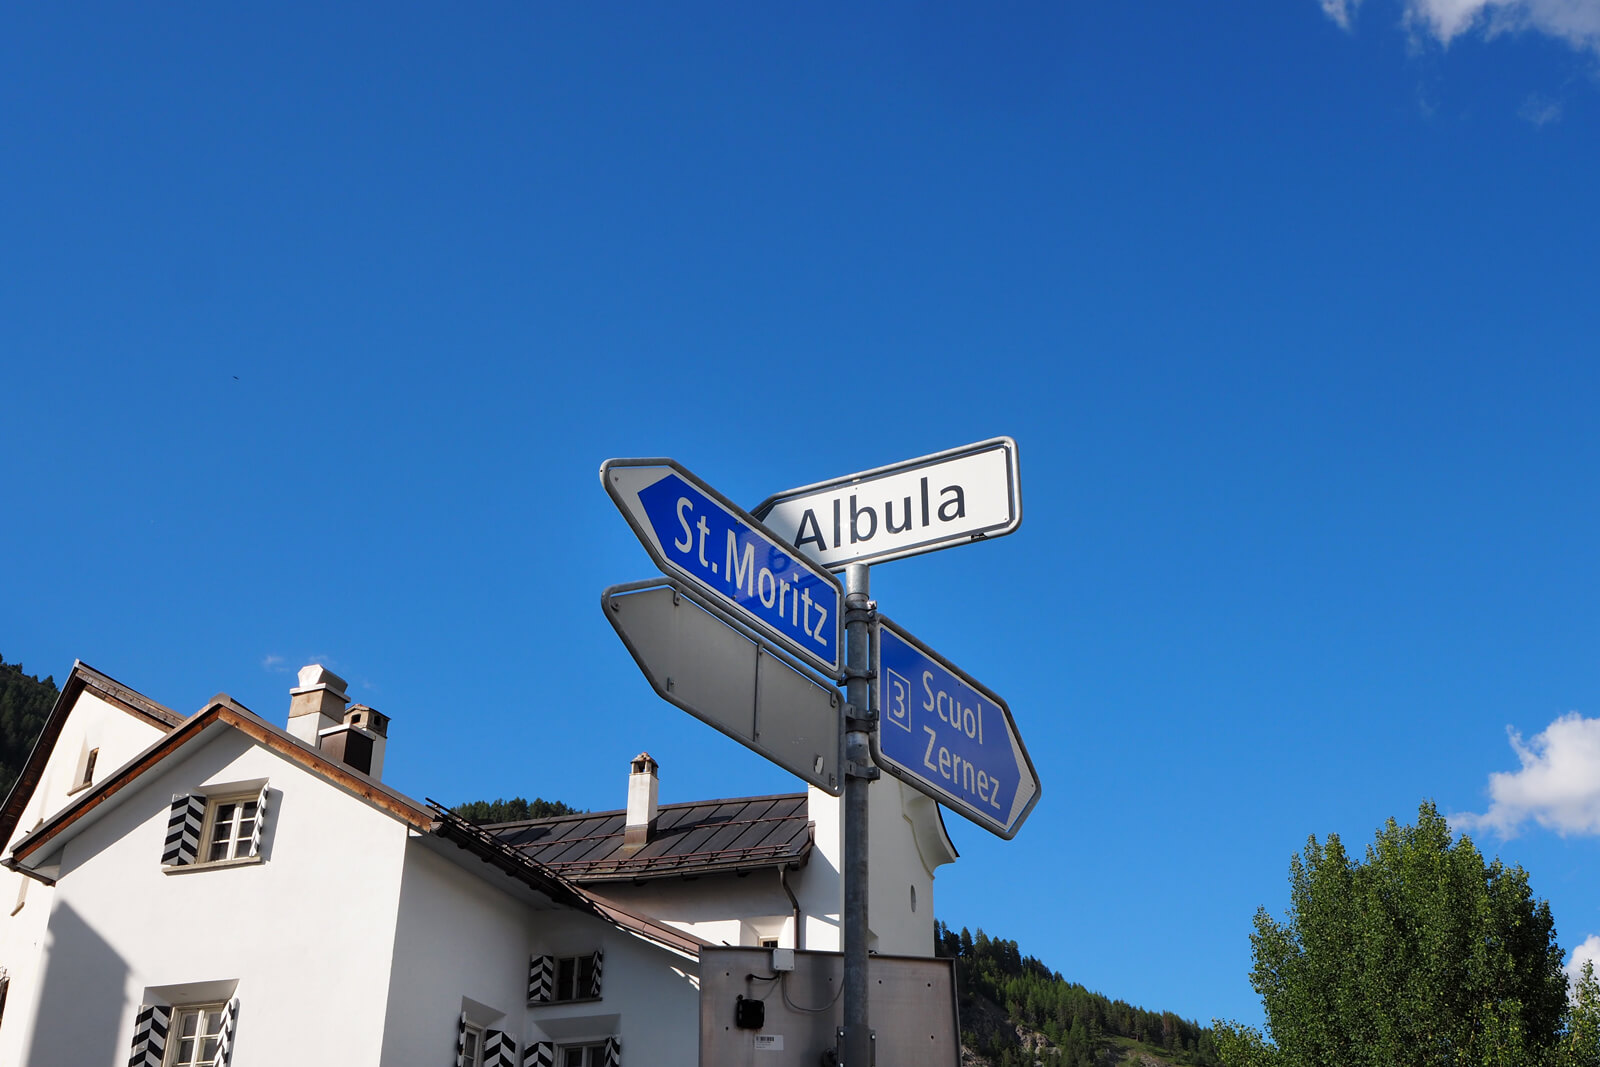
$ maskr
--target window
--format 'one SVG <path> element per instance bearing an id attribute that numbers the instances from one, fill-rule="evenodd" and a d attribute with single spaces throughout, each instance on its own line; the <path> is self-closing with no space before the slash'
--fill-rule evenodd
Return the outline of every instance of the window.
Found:
<path id="1" fill-rule="evenodd" d="M 554 1000 L 563 1001 L 586 999 L 594 995 L 592 991 L 595 983 L 596 960 L 594 956 L 578 956 L 576 957 L 562 957 L 557 960 L 557 978 Z"/>
<path id="2" fill-rule="evenodd" d="M 174 1020 L 169 1039 L 169 1055 L 166 1061 L 167 1067 L 213 1067 L 221 1062 L 225 1012 L 225 1004 L 213 1004 L 174 1009 Z"/>
<path id="3" fill-rule="evenodd" d="M 83 787 L 92 784 L 99 749 L 95 748 L 90 750 L 86 757 L 79 785 Z"/>
<path id="4" fill-rule="evenodd" d="M 268 789 L 264 784 L 250 792 L 229 791 L 212 794 L 182 794 L 173 796 L 161 862 L 168 869 L 199 867 L 260 859 L 263 833 L 268 815 L 267 807 Z"/>
<path id="5" fill-rule="evenodd" d="M 620 1039 L 614 1036 L 601 1041 L 558 1045 L 550 1042 L 535 1042 L 530 1045 L 527 1063 L 529 1067 L 622 1067 Z"/>
<path id="6" fill-rule="evenodd" d="M 603 1067 L 605 1045 L 602 1043 L 577 1046 L 564 1046 L 561 1050 L 560 1067 Z"/>
<path id="7" fill-rule="evenodd" d="M 227 1067 L 230 1061 L 238 1004 L 237 998 L 226 1001 L 172 1006 L 161 1003 L 144 1003 L 136 1017 L 129 1067 Z"/>
<path id="8" fill-rule="evenodd" d="M 528 999 L 530 1003 L 546 1003 L 597 999 L 601 998 L 603 953 L 598 951 L 592 954 L 571 956 L 534 956 L 530 961 Z"/>
<path id="9" fill-rule="evenodd" d="M 461 1053 L 459 1060 L 461 1067 L 481 1067 L 482 1059 L 483 1029 L 474 1024 L 464 1022 L 462 1032 Z"/>
<path id="10" fill-rule="evenodd" d="M 458 1018 L 458 1035 L 456 1067 L 516 1067 L 523 1062 L 518 1056 L 518 1041 L 514 1036 L 469 1020 L 465 1007 Z"/>
<path id="11" fill-rule="evenodd" d="M 775 949 L 779 947 L 779 939 L 775 938 L 762 938 L 759 946 L 766 949 Z"/>
<path id="12" fill-rule="evenodd" d="M 204 862 L 211 863 L 250 856 L 259 814 L 259 805 L 256 796 L 238 796 L 209 801 L 207 814 L 208 828 L 205 838 L 208 843 L 205 852 Z"/>

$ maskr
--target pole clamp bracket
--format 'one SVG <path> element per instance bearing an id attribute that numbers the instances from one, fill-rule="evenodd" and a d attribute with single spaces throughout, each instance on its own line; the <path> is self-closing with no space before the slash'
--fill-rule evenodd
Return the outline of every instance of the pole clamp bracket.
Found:
<path id="1" fill-rule="evenodd" d="M 848 759 L 844 761 L 843 770 L 846 777 L 853 777 L 861 780 L 872 781 L 880 779 L 881 773 L 878 768 L 868 763 L 864 764 Z"/>
<path id="2" fill-rule="evenodd" d="M 861 709 L 852 704 L 846 703 L 843 708 L 844 714 L 844 722 L 846 731 L 870 731 L 878 722 L 878 712 L 874 709 Z"/>
<path id="3" fill-rule="evenodd" d="M 845 601 L 845 609 L 843 615 L 843 622 L 847 627 L 853 623 L 872 623 L 876 619 L 878 605 L 876 601 L 866 598 L 863 594 L 857 593 L 847 594 Z"/>

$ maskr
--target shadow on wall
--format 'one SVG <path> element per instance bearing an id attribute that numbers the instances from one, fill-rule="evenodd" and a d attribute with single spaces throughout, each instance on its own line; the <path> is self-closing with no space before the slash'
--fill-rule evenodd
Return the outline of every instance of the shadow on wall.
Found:
<path id="1" fill-rule="evenodd" d="M 801 905 L 803 931 L 796 931 L 799 939 L 795 947 L 808 950 L 838 951 L 842 945 L 843 874 L 823 851 L 814 847 L 803 871 L 803 880 L 797 885 L 793 878 L 790 883 Z"/>
<path id="2" fill-rule="evenodd" d="M 58 900 L 50 918 L 38 1013 L 23 1063 L 28 1067 L 110 1067 L 127 1062 L 132 1031 L 124 1032 L 125 1000 L 130 970 L 125 961 L 72 908 Z"/>

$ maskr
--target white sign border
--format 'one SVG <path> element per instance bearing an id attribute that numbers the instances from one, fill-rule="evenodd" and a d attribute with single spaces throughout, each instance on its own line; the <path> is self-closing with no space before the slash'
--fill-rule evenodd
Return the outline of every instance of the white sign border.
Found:
<path id="1" fill-rule="evenodd" d="M 832 571 L 795 548 L 775 532 L 674 459 L 663 457 L 619 457 L 603 461 L 599 472 L 601 484 L 652 560 L 667 573 L 682 579 L 722 605 L 725 610 L 765 636 L 772 643 L 836 682 L 843 679 L 847 662 L 843 616 L 845 592 L 843 585 Z M 618 468 L 647 468 L 668 467 L 735 517 L 794 556 L 807 571 L 831 585 L 837 591 L 839 610 L 834 626 L 836 662 L 831 663 L 742 606 L 718 596 L 716 590 L 707 587 L 702 577 L 680 566 L 657 547 L 653 531 L 636 516 L 624 497 L 607 476 L 611 470 Z"/>
<path id="2" fill-rule="evenodd" d="M 903 627 L 879 613 L 871 628 L 871 657 L 873 710 L 878 716 L 878 728 L 870 733 L 870 749 L 874 764 L 883 771 L 954 813 L 1005 840 L 1012 840 L 1038 803 L 1042 793 L 1042 781 L 1006 701 Z M 930 658 L 999 708 L 1033 781 L 1035 791 L 1009 828 L 977 808 L 941 791 L 929 781 L 884 756 L 879 738 L 882 727 L 882 669 L 880 659 L 880 632 L 885 626 L 894 631 L 897 637 Z"/>
<path id="3" fill-rule="evenodd" d="M 993 450 L 1006 452 L 1010 515 L 1008 522 L 974 531 L 970 530 L 954 535 L 943 535 L 929 541 L 888 548 L 832 563 L 820 563 L 802 549 L 796 549 L 818 566 L 837 573 L 852 564 L 885 562 L 1009 534 L 1020 526 L 1023 516 L 1020 489 L 1020 463 L 1016 441 L 1008 436 L 1000 436 L 935 453 L 776 493 L 768 497 L 748 513 L 764 523 L 767 514 L 779 504 L 845 486 L 862 484 L 887 476 L 900 474 Z"/>

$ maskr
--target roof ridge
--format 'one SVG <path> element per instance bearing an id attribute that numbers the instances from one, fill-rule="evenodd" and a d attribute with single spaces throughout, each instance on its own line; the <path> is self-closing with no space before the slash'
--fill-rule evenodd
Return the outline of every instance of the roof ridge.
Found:
<path id="1" fill-rule="evenodd" d="M 176 726 L 186 718 L 183 714 L 156 701 L 140 692 L 79 660 L 75 660 L 71 675 L 78 675 L 90 686 L 157 719 L 165 720 L 169 727 Z"/>
<path id="2" fill-rule="evenodd" d="M 620 808 L 530 819 L 478 824 L 486 828 L 500 829 L 576 821 L 593 818 L 606 818 L 626 815 L 626 808 Z M 673 809 L 793 799 L 805 799 L 809 796 L 805 791 L 754 796 L 684 801 L 658 804 L 658 812 Z"/>
<path id="3" fill-rule="evenodd" d="M 297 763 L 339 788 L 385 811 L 388 815 L 422 830 L 433 823 L 426 808 L 398 790 L 335 759 L 244 707 L 223 692 L 176 728 L 169 731 L 49 817 L 42 824 L 15 842 L 2 864 L 14 870 L 43 845 L 106 802 L 115 803 L 127 786 L 218 723 L 236 730 L 281 757 Z"/>

